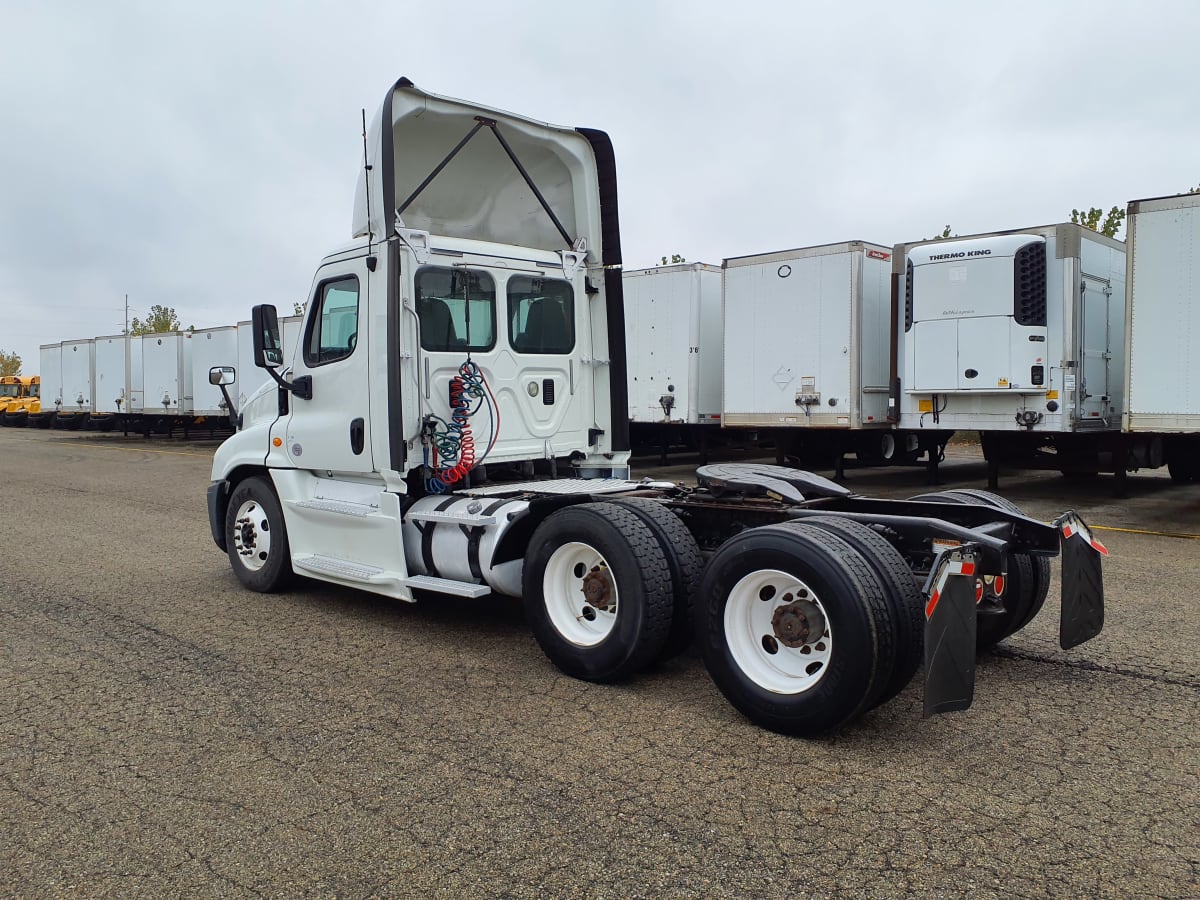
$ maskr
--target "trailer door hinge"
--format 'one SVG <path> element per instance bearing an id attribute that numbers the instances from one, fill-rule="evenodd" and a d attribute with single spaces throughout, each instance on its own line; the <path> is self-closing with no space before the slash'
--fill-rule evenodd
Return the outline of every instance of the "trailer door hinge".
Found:
<path id="1" fill-rule="evenodd" d="M 611 364 L 610 359 L 602 359 L 584 358 L 580 361 L 583 365 L 596 366 L 606 366 Z"/>

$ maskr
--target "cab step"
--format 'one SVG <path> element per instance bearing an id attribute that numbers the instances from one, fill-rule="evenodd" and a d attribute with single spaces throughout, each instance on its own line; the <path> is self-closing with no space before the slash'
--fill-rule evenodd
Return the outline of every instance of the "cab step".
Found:
<path id="1" fill-rule="evenodd" d="M 422 575 L 406 577 L 402 583 L 412 588 L 469 598 L 476 598 L 486 596 L 492 592 L 491 588 L 487 585 Z"/>
<path id="2" fill-rule="evenodd" d="M 290 505 L 297 508 L 314 510 L 361 518 L 379 513 L 379 507 L 365 504 L 342 500 L 323 498 L 314 498 L 300 501 L 293 501 Z"/>
<path id="3" fill-rule="evenodd" d="M 321 555 L 306 555 L 293 558 L 293 565 L 298 568 L 310 571 L 333 575 L 352 580 L 370 583 L 393 580 L 382 568 Z"/>

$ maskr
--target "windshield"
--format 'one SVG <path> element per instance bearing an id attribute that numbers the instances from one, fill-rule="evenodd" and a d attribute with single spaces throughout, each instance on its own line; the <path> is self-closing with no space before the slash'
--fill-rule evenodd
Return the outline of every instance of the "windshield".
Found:
<path id="1" fill-rule="evenodd" d="M 9 398 L 21 397 L 20 389 L 20 385 L 12 384 L 4 384 L 0 386 L 0 397 Z"/>

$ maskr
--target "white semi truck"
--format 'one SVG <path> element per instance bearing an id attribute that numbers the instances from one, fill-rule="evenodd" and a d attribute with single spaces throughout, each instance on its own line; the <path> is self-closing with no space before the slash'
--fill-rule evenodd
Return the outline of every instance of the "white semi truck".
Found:
<path id="1" fill-rule="evenodd" d="M 327 255 L 315 274 L 298 346 L 286 361 L 274 307 L 252 309 L 255 361 L 276 383 L 248 398 L 239 411 L 241 428 L 215 452 L 208 503 L 212 535 L 246 588 L 280 591 L 295 574 L 409 601 L 421 596 L 479 597 L 493 593 L 523 597 L 532 630 L 549 659 L 571 676 L 603 683 L 625 679 L 697 640 L 707 668 L 730 701 L 756 724 L 783 732 L 810 736 L 836 728 L 901 691 L 924 661 L 926 712 L 966 708 L 972 699 L 975 652 L 1014 632 L 1038 613 L 1050 585 L 1048 558 L 1063 550 L 1061 643 L 1068 648 L 1099 633 L 1104 615 L 1098 545 L 1074 513 L 1048 525 L 1025 517 L 1000 498 L 980 492 L 950 492 L 910 501 L 869 500 L 811 473 L 758 464 L 699 468 L 696 488 L 630 479 L 623 300 L 614 155 L 604 132 L 558 127 L 424 92 L 402 78 L 387 93 L 368 133 L 351 241 Z M 212 368 L 210 383 L 233 386 L 237 376 L 230 366 Z"/>

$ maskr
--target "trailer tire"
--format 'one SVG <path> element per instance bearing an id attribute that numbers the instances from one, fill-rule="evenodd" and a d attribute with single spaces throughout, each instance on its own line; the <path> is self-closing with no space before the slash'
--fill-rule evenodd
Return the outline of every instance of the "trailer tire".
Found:
<path id="1" fill-rule="evenodd" d="M 583 680 L 603 683 L 619 681 L 635 675 L 657 659 L 669 635 L 672 623 L 672 585 L 669 564 L 651 527 L 635 511 L 602 501 L 567 507 L 548 516 L 533 533 L 524 561 L 522 590 L 527 618 L 543 652 L 564 673 Z"/>
<path id="2" fill-rule="evenodd" d="M 871 705 L 878 706 L 892 699 L 908 685 L 922 664 L 924 652 L 924 597 L 911 569 L 900 553 L 889 541 L 872 529 L 859 522 L 834 516 L 814 516 L 803 520 L 803 524 L 822 529 L 839 536 L 856 550 L 874 570 L 891 603 L 896 634 L 895 660 L 892 673 L 881 683 L 881 692 Z"/>
<path id="3" fill-rule="evenodd" d="M 873 569 L 847 542 L 828 532 L 799 523 L 747 529 L 726 542 L 715 552 L 702 578 L 697 609 L 697 636 L 705 664 L 714 682 L 735 708 L 756 724 L 779 733 L 812 737 L 840 727 L 867 709 L 894 668 L 894 626 L 885 591 Z M 807 633 L 813 614 L 822 617 L 822 630 L 816 637 Z M 794 616 L 780 616 L 780 610 L 794 609 Z"/>
<path id="4" fill-rule="evenodd" d="M 293 578 L 289 543 L 280 503 L 269 480 L 265 477 L 255 476 L 242 481 L 232 490 L 225 516 L 225 529 L 227 553 L 236 576 L 245 587 L 263 593 L 277 592 L 285 588 Z"/>
<path id="5" fill-rule="evenodd" d="M 978 652 L 988 651 L 1001 641 L 1015 633 L 1031 621 L 1042 608 L 1049 589 L 1049 562 L 1043 558 L 1020 553 L 1010 554 L 1005 591 L 1005 611 L 998 615 L 982 615 L 977 617 L 977 633 L 976 646 Z M 1017 506 L 1004 498 L 987 491 L 972 489 L 956 489 L 920 495 L 909 499 L 923 501 L 936 501 L 985 506 L 1021 513 Z"/>
<path id="6" fill-rule="evenodd" d="M 609 500 L 613 505 L 628 509 L 638 516 L 653 531 L 666 560 L 670 575 L 672 590 L 672 613 L 670 629 L 658 657 L 659 661 L 665 661 L 680 655 L 691 645 L 694 634 L 694 614 L 695 596 L 704 566 L 704 560 L 694 537 L 680 518 L 659 502 L 646 498 L 626 498 Z"/>
<path id="7" fill-rule="evenodd" d="M 1177 484 L 1186 484 L 1196 481 L 1200 473 L 1200 465 L 1189 459 L 1170 458 L 1167 464 L 1168 472 L 1172 481 Z"/>

